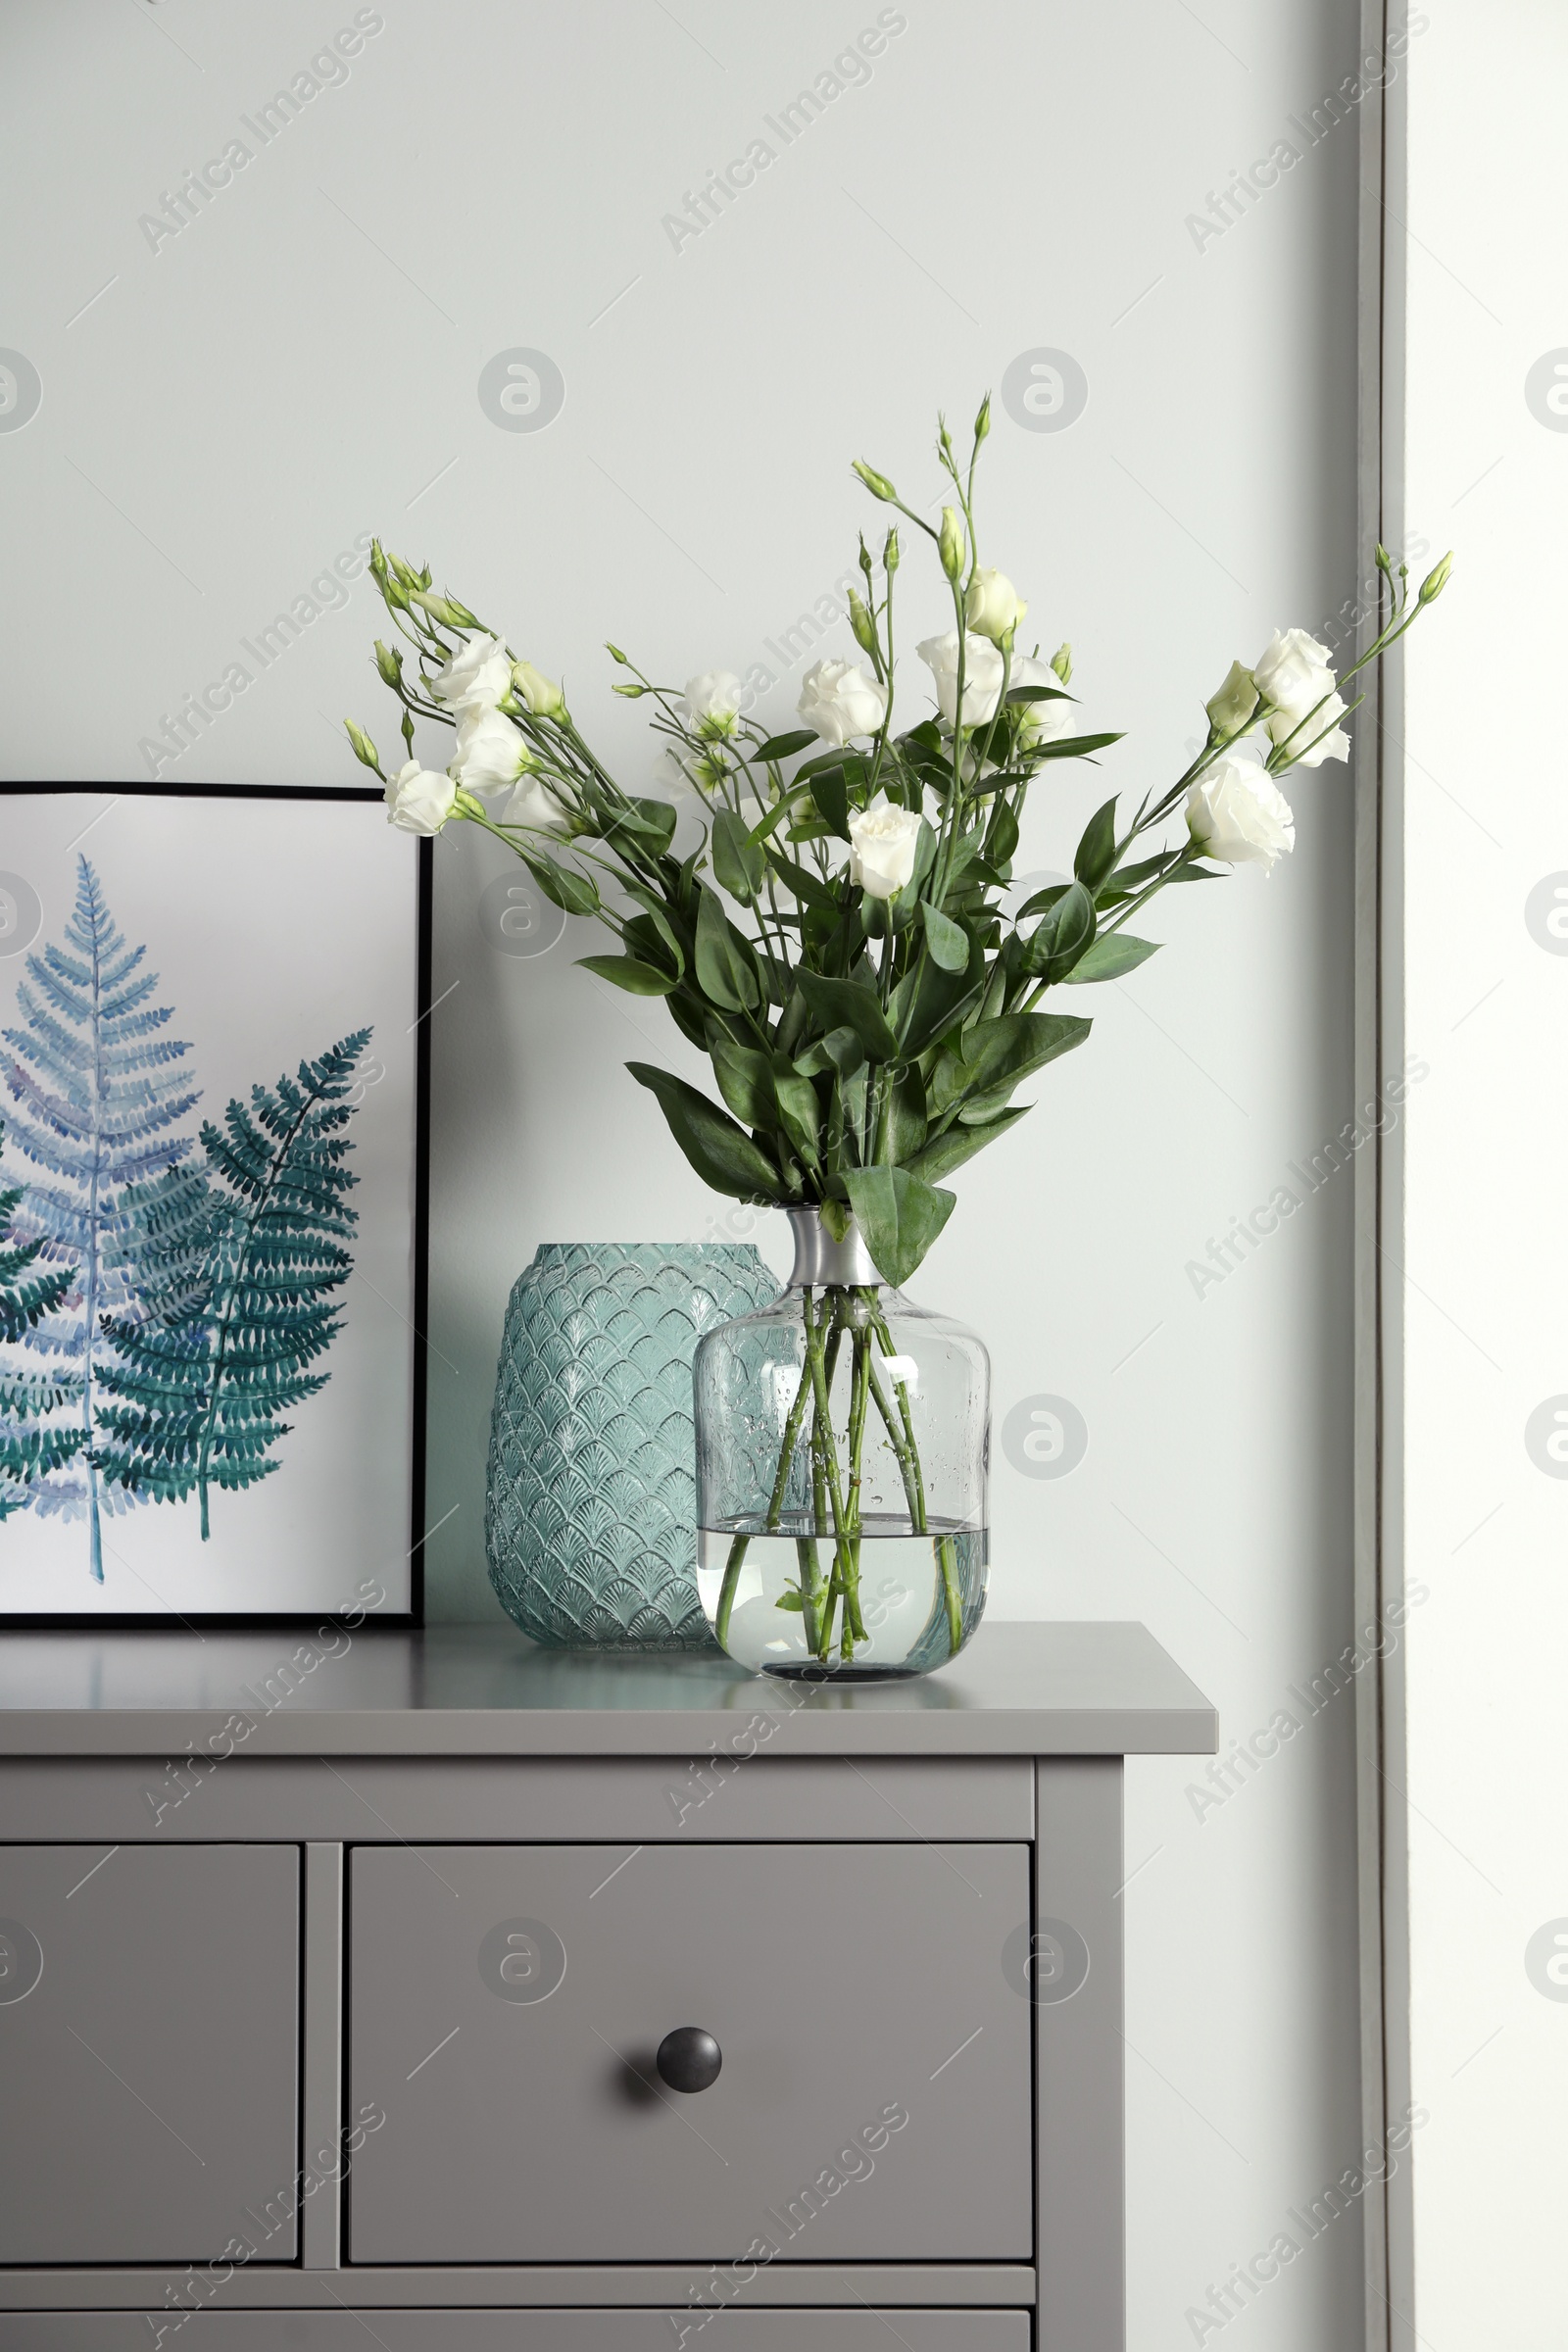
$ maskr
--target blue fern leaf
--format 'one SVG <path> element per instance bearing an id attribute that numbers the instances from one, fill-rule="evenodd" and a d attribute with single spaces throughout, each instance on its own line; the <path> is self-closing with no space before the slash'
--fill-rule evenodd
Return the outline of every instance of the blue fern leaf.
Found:
<path id="1" fill-rule="evenodd" d="M 199 1494 L 203 1540 L 210 1538 L 210 1489 L 241 1491 L 277 1471 L 274 1449 L 293 1425 L 283 1418 L 321 1391 L 330 1375 L 317 1367 L 342 1327 L 336 1295 L 349 1280 L 358 1216 L 346 1198 L 358 1180 L 348 1166 L 355 1068 L 372 1034 L 368 1028 L 343 1039 L 270 1090 L 254 1086 L 249 1104 L 230 1101 L 221 1124 L 204 1123 L 201 1138 L 214 1190 L 199 1211 L 208 1221 L 208 1245 L 183 1321 L 169 1303 L 141 1319 L 110 1318 L 114 1358 L 102 1375 L 110 1399 L 103 1408 L 97 1458 L 108 1481 L 162 1501 Z M 197 1171 L 176 1169 L 133 1203 L 145 1229 L 137 1248 L 144 1268 L 158 1267 L 166 1283 L 192 1279 L 190 1201 L 179 1198 L 178 1178 L 194 1186 Z"/>
<path id="2" fill-rule="evenodd" d="M 89 1573 L 103 1582 L 101 1517 L 142 1499 L 133 1482 L 107 1480 L 98 1461 L 99 1418 L 118 1352 L 117 1331 L 154 1320 L 189 1295 L 190 1233 L 175 1245 L 168 1222 L 178 1200 L 200 1221 L 201 1205 L 174 1183 L 195 1140 L 181 1130 L 200 1097 L 182 1064 L 190 1047 L 168 1034 L 172 1011 L 152 1005 L 158 975 L 145 969 L 146 949 L 129 946 L 115 921 L 93 863 L 79 855 L 75 902 L 63 938 L 29 954 L 17 992 L 17 1022 L 0 1033 L 0 1079 L 16 1106 L 6 1134 L 6 1149 L 26 1165 L 30 1179 L 13 1213 L 17 1239 L 59 1285 L 20 1335 L 23 1362 L 0 1373 L 0 1407 L 44 1443 L 26 1452 L 25 1499 L 38 1513 L 87 1520 Z"/>

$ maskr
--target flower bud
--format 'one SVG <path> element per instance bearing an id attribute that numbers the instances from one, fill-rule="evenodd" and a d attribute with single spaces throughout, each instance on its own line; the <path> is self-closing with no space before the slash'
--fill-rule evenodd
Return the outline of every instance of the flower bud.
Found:
<path id="1" fill-rule="evenodd" d="M 390 554 L 388 559 L 393 574 L 401 585 L 411 590 L 419 588 L 424 585 L 419 573 L 416 571 L 402 559 L 394 554 Z"/>
<path id="2" fill-rule="evenodd" d="M 356 757 L 364 764 L 379 775 L 381 771 L 377 750 L 369 736 L 351 719 L 345 719 L 344 725 Z"/>
<path id="3" fill-rule="evenodd" d="M 974 443 L 977 450 L 988 436 L 990 427 L 990 397 L 989 392 L 983 399 L 974 423 Z"/>
<path id="4" fill-rule="evenodd" d="M 401 681 L 402 658 L 400 653 L 388 647 L 378 639 L 374 641 L 375 663 L 381 679 L 390 687 L 397 688 Z"/>
<path id="5" fill-rule="evenodd" d="M 896 502 L 897 494 L 894 486 L 888 478 L 878 472 L 862 460 L 853 462 L 853 470 L 874 497 L 885 502 Z"/>
<path id="6" fill-rule="evenodd" d="M 1421 584 L 1418 594 L 1418 603 L 1422 606 L 1430 604 L 1441 594 L 1450 575 L 1454 555 L 1449 550 Z"/>
<path id="7" fill-rule="evenodd" d="M 853 589 L 848 592 L 852 631 L 858 645 L 870 655 L 879 651 L 876 629 L 868 609 L 859 596 Z"/>
<path id="8" fill-rule="evenodd" d="M 562 687 L 544 675 L 530 662 L 514 662 L 512 673 L 514 689 L 535 717 L 558 718 L 565 714 L 566 707 Z"/>
<path id="9" fill-rule="evenodd" d="M 1227 737 L 1238 734 L 1258 709 L 1259 693 L 1251 673 L 1238 662 L 1234 661 L 1220 688 L 1204 706 L 1215 737 Z"/>
<path id="10" fill-rule="evenodd" d="M 475 618 L 466 608 L 446 597 L 422 588 L 409 590 L 410 602 L 424 612 L 440 625 L 459 628 L 476 626 Z"/>
<path id="11" fill-rule="evenodd" d="M 901 559 L 901 549 L 896 527 L 890 529 L 885 540 L 882 559 L 885 572 L 890 576 L 898 569 Z"/>
<path id="12" fill-rule="evenodd" d="M 624 666 L 629 666 L 628 658 L 625 653 L 611 641 L 606 641 L 606 648 L 614 662 Z"/>
<path id="13" fill-rule="evenodd" d="M 1380 541 L 1375 548 L 1375 562 L 1377 569 L 1387 575 L 1392 571 L 1392 559 L 1387 548 Z"/>
<path id="14" fill-rule="evenodd" d="M 966 623 L 969 628 L 999 644 L 1010 636 L 1027 612 L 1027 606 L 1016 594 L 1010 581 L 998 569 L 977 570 L 969 585 L 965 607 Z"/>
<path id="15" fill-rule="evenodd" d="M 639 699 L 649 690 L 639 683 L 617 683 L 611 689 L 615 695 L 629 699 Z"/>
<path id="16" fill-rule="evenodd" d="M 858 535 L 858 566 L 866 581 L 869 589 L 873 583 L 873 564 L 865 544 L 863 533 Z"/>
<path id="17" fill-rule="evenodd" d="M 943 509 L 939 547 L 943 569 L 950 581 L 956 581 L 962 572 L 965 559 L 965 547 L 962 527 L 956 510 L 950 506 Z"/>
<path id="18" fill-rule="evenodd" d="M 1050 667 L 1056 675 L 1061 685 L 1066 688 L 1070 683 L 1072 672 L 1072 663 L 1070 643 L 1064 641 L 1051 659 Z"/>

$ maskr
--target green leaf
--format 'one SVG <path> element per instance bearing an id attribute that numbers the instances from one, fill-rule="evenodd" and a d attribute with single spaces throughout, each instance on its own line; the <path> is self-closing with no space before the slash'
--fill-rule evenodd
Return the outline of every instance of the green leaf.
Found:
<path id="1" fill-rule="evenodd" d="M 785 1591 L 776 1598 L 774 1605 L 776 1610 L 798 1613 L 802 1613 L 804 1608 L 803 1596 L 800 1591 L 792 1588 Z"/>
<path id="2" fill-rule="evenodd" d="M 842 765 L 835 765 L 811 776 L 809 792 L 818 811 L 832 835 L 849 840 L 848 783 Z"/>
<path id="3" fill-rule="evenodd" d="M 968 935 L 961 926 L 937 908 L 928 901 L 921 901 L 920 913 L 932 958 L 943 971 L 954 973 L 965 971 L 968 965 L 970 947 Z"/>
<path id="4" fill-rule="evenodd" d="M 1008 1130 L 1032 1108 L 1032 1103 L 1006 1109 L 984 1125 L 956 1125 L 929 1143 L 907 1163 L 910 1171 L 931 1184 L 939 1181 Z"/>
<path id="5" fill-rule="evenodd" d="M 1065 978 L 1069 984 L 1085 984 L 1112 979 L 1136 968 L 1155 953 L 1161 944 L 1147 941 L 1117 930 L 1094 942 Z"/>
<path id="6" fill-rule="evenodd" d="M 790 758 L 819 740 L 812 729 L 788 731 L 780 736 L 769 738 L 759 746 L 750 756 L 753 760 L 777 761 Z"/>
<path id="7" fill-rule="evenodd" d="M 1074 699 L 1061 688 L 1051 688 L 1039 685 L 1024 685 L 1010 688 L 1005 698 L 1006 705 L 1027 705 L 1051 699 Z"/>
<path id="8" fill-rule="evenodd" d="M 963 973 L 947 973 L 930 961 L 921 972 L 908 974 L 895 988 L 891 1004 L 892 1014 L 902 1039 L 902 1052 L 911 1058 L 922 1054 L 940 1037 L 960 1022 L 979 997 L 985 981 L 985 956 L 977 942 L 971 944 L 970 962 Z"/>
<path id="9" fill-rule="evenodd" d="M 963 1036 L 961 1054 L 952 1046 L 946 1048 L 934 1070 L 929 1091 L 932 1112 L 945 1112 L 977 1100 L 1010 1092 L 1025 1077 L 1084 1042 L 1092 1024 L 1083 1017 L 1022 1011 L 980 1024 Z"/>
<path id="10" fill-rule="evenodd" d="M 821 1104 L 809 1078 L 798 1074 L 786 1060 L 780 1059 L 773 1064 L 771 1079 L 779 1120 L 791 1143 L 807 1165 L 814 1169 L 819 1163 L 819 1142 L 821 1122 Z"/>
<path id="11" fill-rule="evenodd" d="M 915 1272 L 943 1228 L 956 1203 L 956 1195 L 935 1189 L 906 1168 L 879 1166 L 845 1171 L 845 1183 L 857 1223 L 883 1280 L 899 1288 Z"/>
<path id="12" fill-rule="evenodd" d="M 681 976 L 686 972 L 688 959 L 685 947 L 674 927 L 664 903 L 656 892 L 623 873 L 620 877 L 621 886 L 637 905 L 642 907 L 656 935 L 669 952 Z"/>
<path id="13" fill-rule="evenodd" d="M 765 854 L 775 873 L 802 906 L 837 909 L 838 903 L 834 892 L 816 876 L 770 844 Z"/>
<path id="14" fill-rule="evenodd" d="M 1096 919 L 1092 899 L 1082 883 L 1075 882 L 1064 891 L 1024 945 L 1018 968 L 1029 977 L 1045 977 L 1049 981 L 1063 978 L 1094 938 Z"/>
<path id="15" fill-rule="evenodd" d="M 793 788 L 784 792 L 752 829 L 751 838 L 754 842 L 762 843 L 789 817 L 799 808 L 804 808 L 808 795 Z"/>
<path id="16" fill-rule="evenodd" d="M 669 803 L 650 798 L 631 799 L 628 807 L 616 809 L 602 825 L 602 838 L 612 842 L 617 836 L 628 835 L 658 855 L 662 855 L 673 836 L 677 820 L 677 809 Z"/>
<path id="17" fill-rule="evenodd" d="M 818 1206 L 822 1223 L 830 1238 L 839 1243 L 846 1239 L 853 1221 L 853 1214 L 847 1202 L 834 1198 L 825 1199 Z"/>
<path id="18" fill-rule="evenodd" d="M 1116 846 L 1115 820 L 1117 800 L 1113 797 L 1096 811 L 1082 837 L 1074 860 L 1074 876 L 1093 894 L 1109 874 L 1115 861 Z"/>
<path id="19" fill-rule="evenodd" d="M 1116 731 L 1070 738 L 1060 738 L 1036 747 L 1033 754 L 1040 760 L 1087 757 L 1123 739 L 1122 732 Z"/>
<path id="20" fill-rule="evenodd" d="M 841 1077 L 849 1077 L 865 1062 L 866 1054 L 864 1044 L 857 1031 L 847 1025 L 831 1031 L 794 1057 L 794 1068 L 807 1078 L 831 1071 Z"/>
<path id="21" fill-rule="evenodd" d="M 1047 911 L 1062 898 L 1071 885 L 1064 883 L 1046 887 L 1031 896 L 1018 910 L 1015 922 L 1020 923 L 1028 919 L 1031 915 Z"/>
<path id="22" fill-rule="evenodd" d="M 595 914 L 600 908 L 599 893 L 591 878 L 560 864 L 552 858 L 533 852 L 524 852 L 524 862 L 546 898 L 569 914 L 584 916 Z"/>
<path id="23" fill-rule="evenodd" d="M 918 1066 L 911 1062 L 901 1071 L 893 1085 L 890 1098 L 889 1152 L 894 1164 L 909 1165 L 924 1145 L 928 1129 L 924 1083 Z"/>
<path id="24" fill-rule="evenodd" d="M 898 1046 L 872 989 L 855 981 L 823 977 L 803 967 L 797 977 L 811 1013 L 825 1032 L 847 1025 L 855 1030 L 872 1059 L 886 1061 L 898 1058 Z"/>
<path id="25" fill-rule="evenodd" d="M 1011 808 L 1004 806 L 998 808 L 989 827 L 988 844 L 990 859 L 995 864 L 1005 864 L 1010 862 L 1018 844 L 1019 836 L 1018 820 Z"/>
<path id="26" fill-rule="evenodd" d="M 670 993 L 678 984 L 674 976 L 662 972 L 647 962 L 629 956 L 591 956 L 576 959 L 579 965 L 630 994 L 647 997 L 662 997 Z"/>
<path id="27" fill-rule="evenodd" d="M 785 1198 L 777 1169 L 759 1147 L 732 1119 L 694 1088 L 673 1074 L 634 1061 L 626 1065 L 632 1076 L 658 1098 L 671 1132 L 694 1170 L 715 1191 L 746 1200 L 765 1200 L 778 1205 Z"/>
<path id="28" fill-rule="evenodd" d="M 754 1010 L 760 1001 L 761 991 L 751 951 L 728 920 L 716 896 L 708 887 L 701 888 L 696 929 L 695 957 L 698 982 L 712 1003 L 729 1011 Z"/>
<path id="29" fill-rule="evenodd" d="M 711 839 L 713 870 L 716 881 L 737 900 L 750 906 L 761 890 L 767 866 L 763 851 L 757 846 L 742 819 L 727 808 L 714 814 Z"/>
<path id="30" fill-rule="evenodd" d="M 744 1047 L 725 1037 L 715 1024 L 710 1025 L 707 1047 L 719 1088 L 728 1108 L 749 1128 L 770 1130 L 775 1124 L 775 1108 L 768 1057 L 757 1049 Z"/>

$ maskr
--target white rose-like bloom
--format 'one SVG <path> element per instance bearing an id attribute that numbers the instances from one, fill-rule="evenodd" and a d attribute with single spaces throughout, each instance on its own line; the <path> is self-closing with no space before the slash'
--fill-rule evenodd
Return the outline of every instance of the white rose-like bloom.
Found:
<path id="1" fill-rule="evenodd" d="M 1280 710 L 1298 716 L 1333 690 L 1336 682 L 1327 648 L 1300 629 L 1294 628 L 1283 633 L 1276 631 L 1253 668 L 1252 675 L 1259 694 Z"/>
<path id="2" fill-rule="evenodd" d="M 1224 758 L 1191 788 L 1186 812 L 1190 834 L 1201 855 L 1230 864 L 1260 863 L 1269 871 L 1280 857 L 1294 848 L 1294 818 L 1289 805 L 1265 770 L 1255 762 L 1236 758 Z"/>
<path id="3" fill-rule="evenodd" d="M 1312 769 L 1328 759 L 1347 760 L 1351 743 L 1347 731 L 1336 723 L 1345 715 L 1346 706 L 1338 693 L 1330 693 L 1319 709 L 1305 708 L 1312 715 L 1294 716 L 1285 711 L 1270 710 L 1266 722 L 1267 732 L 1277 747 L 1295 736 L 1290 755 L 1293 764 Z"/>
<path id="4" fill-rule="evenodd" d="M 966 631 L 964 639 L 964 679 L 962 723 L 966 728 L 985 724 L 996 714 L 1004 674 L 1004 656 L 988 638 Z M 956 723 L 957 679 L 959 641 L 956 630 L 917 644 L 916 652 L 934 673 L 939 706 L 943 718 L 951 726 Z"/>
<path id="5" fill-rule="evenodd" d="M 455 758 L 449 764 L 449 773 L 461 787 L 475 794 L 512 785 L 538 763 L 518 730 L 492 707 L 466 714 L 458 725 Z"/>
<path id="6" fill-rule="evenodd" d="M 849 816 L 851 847 L 849 865 L 851 882 L 861 886 L 870 898 L 890 900 L 911 880 L 921 818 L 916 812 L 888 803 L 882 794 L 869 808 Z"/>
<path id="7" fill-rule="evenodd" d="M 1009 579 L 998 569 L 979 569 L 970 583 L 965 604 L 966 627 L 998 642 L 1022 620 L 1027 612 L 1027 604 L 1017 596 Z"/>
<path id="8" fill-rule="evenodd" d="M 1076 706 L 1064 696 L 1058 675 L 1047 664 L 1032 657 L 1014 655 L 1010 668 L 1009 687 L 1033 686 L 1050 688 L 1059 698 L 1017 706 L 1023 714 L 1020 739 L 1025 748 L 1036 743 L 1059 739 L 1073 733 L 1077 724 Z"/>
<path id="9" fill-rule="evenodd" d="M 565 713 L 565 700 L 561 686 L 536 668 L 531 662 L 524 661 L 512 665 L 510 674 L 512 686 L 524 703 L 532 715 L 555 718 Z"/>
<path id="10" fill-rule="evenodd" d="M 823 740 L 840 749 L 853 737 L 874 735 L 882 724 L 886 709 L 886 689 L 853 662 L 826 659 L 813 664 L 804 675 L 797 710 L 798 716 Z"/>
<path id="11" fill-rule="evenodd" d="M 724 735 L 732 733 L 743 691 L 741 678 L 727 669 L 700 674 L 687 680 L 683 692 L 683 705 L 688 721 L 695 730 L 706 732 L 710 729 Z"/>
<path id="12" fill-rule="evenodd" d="M 459 712 L 474 712 L 493 708 L 511 691 L 512 665 L 504 648 L 496 638 L 481 634 L 465 643 L 428 684 L 432 699 Z"/>
<path id="13" fill-rule="evenodd" d="M 567 815 L 544 780 L 536 775 L 526 775 L 517 785 L 513 797 L 498 816 L 498 821 L 506 825 L 521 827 L 537 832 L 564 835 L 570 830 Z"/>
<path id="14" fill-rule="evenodd" d="M 389 823 L 402 830 L 424 837 L 438 834 L 452 813 L 458 787 L 447 774 L 423 769 L 417 760 L 410 760 L 387 784 L 385 796 Z"/>

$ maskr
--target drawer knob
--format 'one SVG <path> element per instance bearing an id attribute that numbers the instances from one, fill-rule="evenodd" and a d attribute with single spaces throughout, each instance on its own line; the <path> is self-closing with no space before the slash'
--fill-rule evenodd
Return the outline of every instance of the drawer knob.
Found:
<path id="1" fill-rule="evenodd" d="M 669 2088 L 682 2093 L 697 2093 L 709 2087 L 718 2077 L 722 2063 L 722 2055 L 717 2041 L 706 2031 L 693 2027 L 684 2027 L 670 2032 L 660 2044 L 656 2057 L 657 2071 Z"/>

